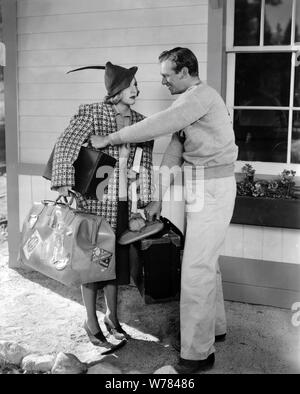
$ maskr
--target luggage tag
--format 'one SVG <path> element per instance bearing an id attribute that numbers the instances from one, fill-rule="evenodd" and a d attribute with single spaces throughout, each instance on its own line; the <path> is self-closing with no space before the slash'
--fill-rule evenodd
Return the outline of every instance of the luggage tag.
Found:
<path id="1" fill-rule="evenodd" d="M 98 264 L 103 267 L 103 271 L 108 268 L 109 265 L 112 257 L 112 253 L 101 248 L 97 247 L 95 247 L 92 252 L 92 262 L 96 264 Z"/>
<path id="2" fill-rule="evenodd" d="M 42 244 L 42 239 L 38 231 L 36 229 L 31 236 L 30 236 L 26 242 L 23 247 L 24 254 L 27 260 L 29 260 L 31 255 L 38 246 L 41 242 Z"/>

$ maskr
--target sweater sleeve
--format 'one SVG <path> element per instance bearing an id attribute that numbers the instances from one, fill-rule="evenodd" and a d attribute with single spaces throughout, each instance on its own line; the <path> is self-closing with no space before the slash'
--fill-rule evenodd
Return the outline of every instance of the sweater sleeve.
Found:
<path id="1" fill-rule="evenodd" d="M 142 121 L 128 127 L 126 127 L 115 133 L 109 134 L 109 141 L 111 145 L 116 145 L 126 143 L 136 143 L 153 139 L 165 135 L 176 132 L 188 126 L 204 116 L 207 111 L 207 109 L 202 100 L 199 100 L 199 95 L 196 88 L 184 93 L 168 108 L 147 118 Z"/>
<path id="2" fill-rule="evenodd" d="M 72 118 L 69 125 L 56 142 L 55 147 L 53 162 L 51 189 L 55 190 L 60 187 L 65 186 L 73 187 L 75 184 L 75 171 L 73 165 L 79 154 L 80 149 L 83 143 L 87 141 L 93 130 L 93 117 L 88 105 L 81 105 L 79 109 L 78 113 Z"/>

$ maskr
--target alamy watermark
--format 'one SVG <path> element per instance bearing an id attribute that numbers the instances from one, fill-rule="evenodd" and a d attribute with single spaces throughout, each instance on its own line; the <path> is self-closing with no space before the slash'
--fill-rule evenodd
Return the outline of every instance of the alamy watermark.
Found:
<path id="1" fill-rule="evenodd" d="M 186 201 L 186 210 L 189 212 L 198 212 L 202 210 L 204 203 L 204 166 L 191 166 L 185 165 L 183 166 L 174 166 L 170 168 L 166 166 L 153 166 L 151 175 L 147 169 L 141 166 L 135 184 L 137 193 L 129 193 L 127 198 L 132 201 L 139 200 L 140 196 L 140 191 L 144 184 L 150 184 L 154 185 L 151 200 L 156 201 L 160 200 L 167 201 Z M 112 180 L 112 173 L 116 170 L 109 166 L 103 166 L 98 168 L 95 178 L 104 179 L 98 183 L 96 190 L 96 196 L 99 201 L 110 198 L 106 192 L 107 188 Z M 169 185 L 173 185 L 172 189 Z"/>

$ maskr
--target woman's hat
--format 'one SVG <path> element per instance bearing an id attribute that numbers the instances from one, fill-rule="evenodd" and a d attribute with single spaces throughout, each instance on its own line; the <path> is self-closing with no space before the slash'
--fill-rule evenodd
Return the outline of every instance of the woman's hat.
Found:
<path id="1" fill-rule="evenodd" d="M 107 90 L 107 96 L 108 98 L 112 97 L 124 89 L 128 88 L 138 69 L 139 68 L 135 66 L 128 69 L 121 66 L 115 65 L 108 61 L 105 66 L 88 66 L 75 69 L 67 72 L 68 73 L 81 70 L 88 69 L 105 69 L 105 86 Z"/>

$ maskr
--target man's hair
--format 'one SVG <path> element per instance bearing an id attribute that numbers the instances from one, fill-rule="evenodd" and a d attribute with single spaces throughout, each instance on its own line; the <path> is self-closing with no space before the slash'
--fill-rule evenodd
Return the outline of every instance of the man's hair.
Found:
<path id="1" fill-rule="evenodd" d="M 191 76 L 198 76 L 198 62 L 196 57 L 192 51 L 187 48 L 177 47 L 170 50 L 166 50 L 159 55 L 159 61 L 162 62 L 168 60 L 174 61 L 175 65 L 174 71 L 177 73 L 181 71 L 183 67 L 187 67 L 188 71 Z"/>

